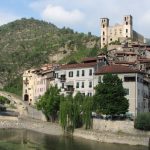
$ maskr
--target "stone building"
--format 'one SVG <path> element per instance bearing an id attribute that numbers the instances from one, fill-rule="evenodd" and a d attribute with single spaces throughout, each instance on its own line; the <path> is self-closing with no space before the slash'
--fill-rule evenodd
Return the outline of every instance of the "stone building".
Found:
<path id="1" fill-rule="evenodd" d="M 135 31 L 133 29 L 133 19 L 131 15 L 126 15 L 128 16 L 124 16 L 123 21 L 123 23 L 121 24 L 115 24 L 114 26 L 110 26 L 109 23 L 109 19 L 107 18 L 101 18 L 101 48 L 102 48 L 107 45 L 111 43 L 116 41 L 120 41 L 122 42 L 127 40 L 130 39 L 134 41 L 138 41 L 139 42 L 144 43 L 144 37 Z"/>

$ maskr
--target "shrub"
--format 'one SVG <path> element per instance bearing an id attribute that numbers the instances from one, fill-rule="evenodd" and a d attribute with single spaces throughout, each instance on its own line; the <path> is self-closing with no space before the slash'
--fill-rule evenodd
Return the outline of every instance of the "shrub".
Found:
<path id="1" fill-rule="evenodd" d="M 137 129 L 143 130 L 150 131 L 150 112 L 146 112 L 148 113 L 142 113 L 138 114 L 136 118 L 134 123 L 134 127 Z"/>

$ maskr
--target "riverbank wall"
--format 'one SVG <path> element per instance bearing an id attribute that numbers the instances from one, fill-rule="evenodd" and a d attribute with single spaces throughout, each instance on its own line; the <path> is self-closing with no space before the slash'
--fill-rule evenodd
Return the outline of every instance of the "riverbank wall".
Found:
<path id="1" fill-rule="evenodd" d="M 76 129 L 74 133 L 74 136 L 77 136 L 82 138 L 89 139 L 102 142 L 111 143 L 116 143 L 134 145 L 139 145 L 148 146 L 149 144 L 150 132 L 142 131 L 134 129 L 134 122 L 132 121 L 127 120 L 125 121 L 113 121 L 107 120 L 93 119 L 93 129 L 91 130 Z"/>
<path id="2" fill-rule="evenodd" d="M 46 134 L 55 135 L 60 136 L 58 135 L 63 135 L 63 133 L 62 129 L 58 124 L 54 123 L 46 122 L 37 120 L 29 119 L 19 119 L 16 117 L 2 117 L 4 118 L 0 118 L 0 128 L 3 129 L 14 129 L 12 128 L 17 129 L 25 129 Z"/>
<path id="3" fill-rule="evenodd" d="M 93 129 L 91 130 L 86 130 L 82 128 L 78 129 L 75 129 L 73 136 L 96 141 L 110 143 L 128 144 L 131 145 L 139 145 L 148 146 L 149 142 L 150 134 L 150 132 L 147 132 L 134 129 L 134 125 L 133 121 L 108 121 L 104 120 L 94 119 L 93 122 Z M 1 117 L 0 120 L 0 128 L 6 129 L 8 128 L 25 129 L 30 130 L 38 132 L 52 135 L 56 135 L 58 136 L 63 135 L 63 131 L 61 127 L 57 124 L 53 123 L 30 119 L 20 119 L 13 117 L 9 117 L 9 119 L 7 118 Z"/>

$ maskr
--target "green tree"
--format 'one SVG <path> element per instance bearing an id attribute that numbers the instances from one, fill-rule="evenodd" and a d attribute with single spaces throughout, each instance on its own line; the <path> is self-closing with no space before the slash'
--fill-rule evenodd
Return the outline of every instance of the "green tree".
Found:
<path id="1" fill-rule="evenodd" d="M 92 126 L 92 119 L 91 115 L 92 117 L 93 103 L 93 98 L 91 97 L 86 96 L 83 103 L 82 110 L 82 114 L 83 124 L 85 125 L 85 129 L 90 129 Z"/>
<path id="2" fill-rule="evenodd" d="M 69 131 L 73 132 L 75 128 L 82 127 L 80 126 L 85 125 L 85 128 L 88 129 L 92 127 L 92 122 L 91 118 L 93 102 L 91 97 L 86 97 L 81 94 L 82 93 L 78 93 L 73 97 L 70 95 L 66 96 L 62 102 L 61 100 L 60 107 L 60 114 L 59 112 L 61 126 L 63 127 L 64 131 Z"/>
<path id="3" fill-rule="evenodd" d="M 73 132 L 75 124 L 74 121 L 74 116 L 73 112 L 74 114 L 73 101 L 73 97 L 71 95 L 67 95 L 69 96 L 64 97 L 64 100 L 60 102 L 60 111 L 59 115 L 60 119 L 60 123 L 65 132 L 69 130 L 69 131 L 71 130 Z"/>
<path id="4" fill-rule="evenodd" d="M 134 127 L 137 129 L 150 131 L 150 112 L 143 112 L 145 113 L 141 113 L 137 114 L 137 118 L 136 116 L 134 123 Z"/>
<path id="5" fill-rule="evenodd" d="M 38 109 L 43 111 L 43 112 L 46 116 L 48 120 L 50 119 L 51 121 L 55 121 L 58 115 L 59 108 L 60 104 L 60 100 L 62 96 L 58 93 L 61 91 L 57 88 L 57 86 L 52 86 L 46 91 L 45 95 L 42 96 L 36 104 L 36 105 Z"/>
<path id="6" fill-rule="evenodd" d="M 7 104 L 11 102 L 6 98 L 2 96 L 0 96 L 0 104 Z"/>
<path id="7" fill-rule="evenodd" d="M 99 113 L 106 114 L 114 115 L 115 114 L 123 114 L 127 112 L 128 110 L 129 105 L 128 101 L 125 97 L 126 93 L 124 88 L 123 87 L 121 78 L 120 80 L 117 75 L 109 74 L 107 74 L 103 76 L 103 82 L 98 84 L 96 87 L 96 92 L 94 98 L 94 102 L 96 106 L 96 108 Z"/>

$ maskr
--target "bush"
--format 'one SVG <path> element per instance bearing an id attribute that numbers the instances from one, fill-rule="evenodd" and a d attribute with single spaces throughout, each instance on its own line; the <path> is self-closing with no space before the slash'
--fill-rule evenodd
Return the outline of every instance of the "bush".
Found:
<path id="1" fill-rule="evenodd" d="M 150 112 L 146 112 L 148 113 L 142 113 L 138 114 L 136 118 L 134 123 L 134 127 L 137 129 L 143 130 L 150 131 Z"/>

